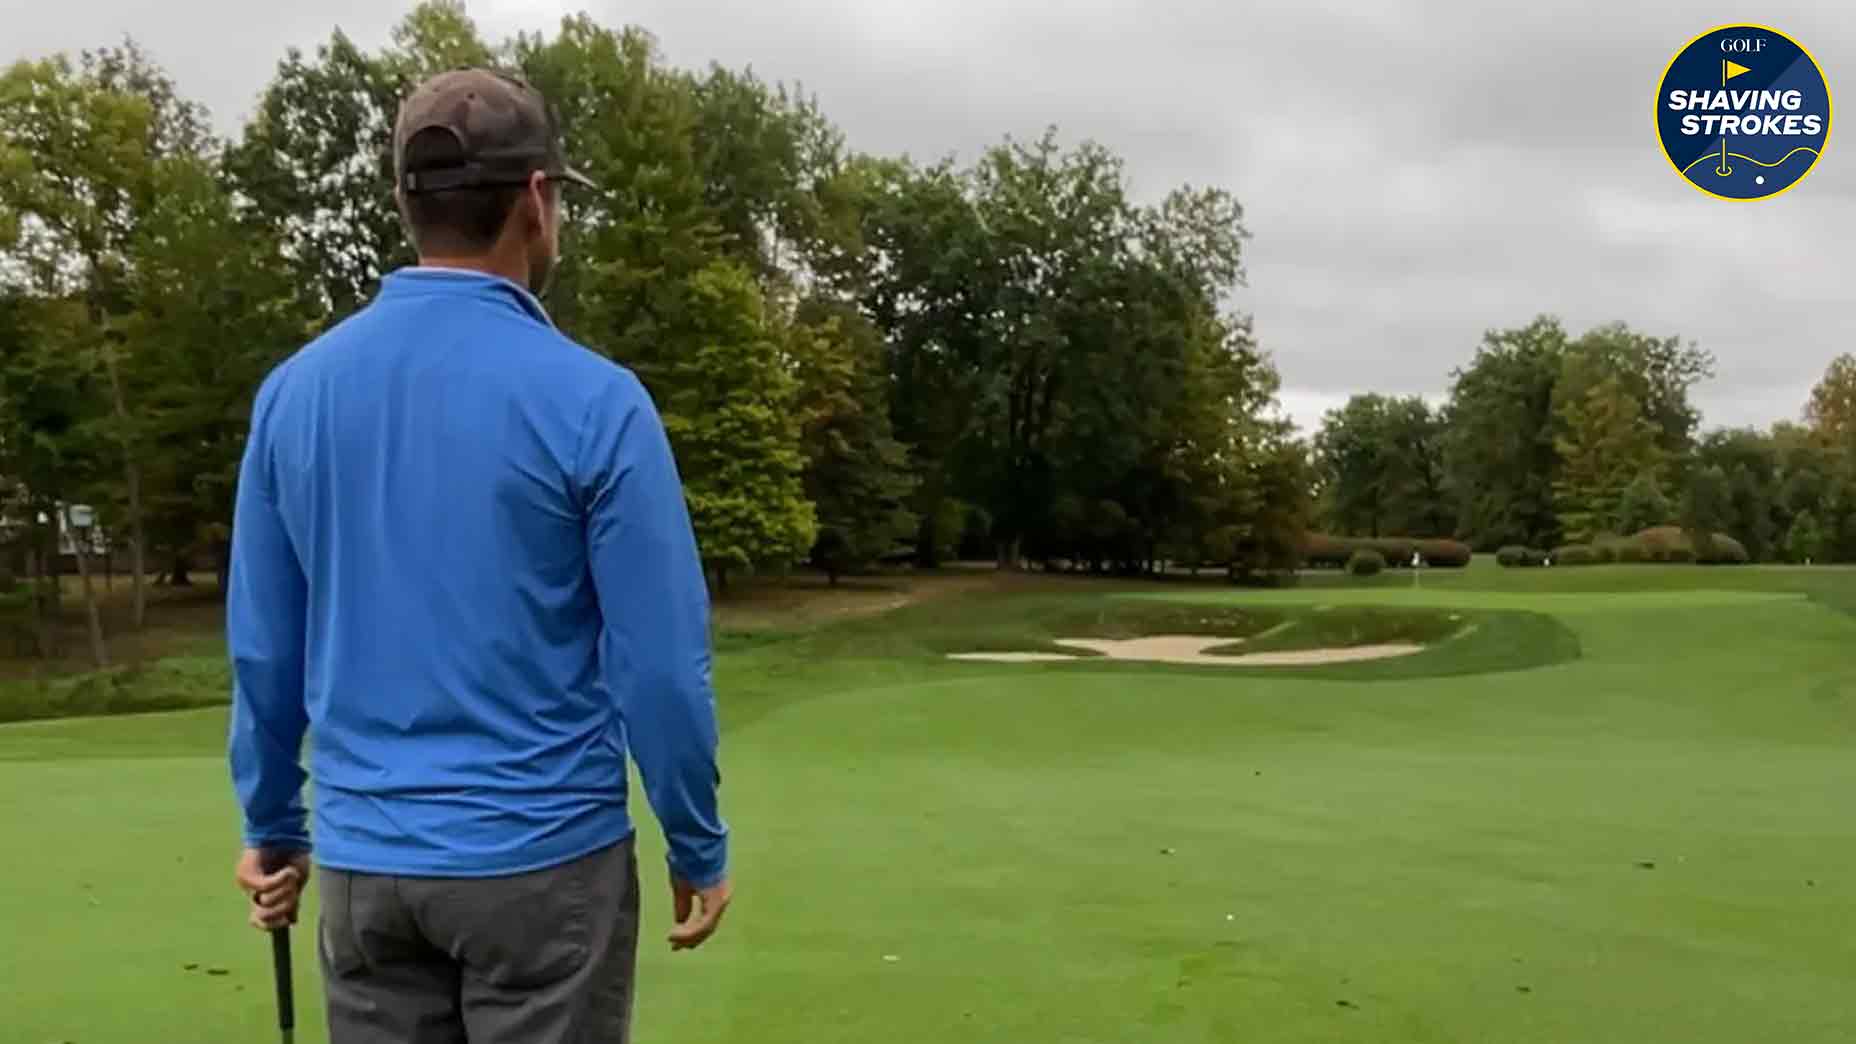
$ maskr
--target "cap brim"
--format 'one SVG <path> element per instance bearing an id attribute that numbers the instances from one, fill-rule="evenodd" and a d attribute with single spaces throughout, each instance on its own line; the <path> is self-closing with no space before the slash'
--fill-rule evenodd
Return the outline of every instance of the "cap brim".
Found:
<path id="1" fill-rule="evenodd" d="M 559 180 L 565 181 L 589 190 L 597 190 L 597 184 L 578 170 L 570 166 L 564 168 L 562 173 L 558 175 Z"/>

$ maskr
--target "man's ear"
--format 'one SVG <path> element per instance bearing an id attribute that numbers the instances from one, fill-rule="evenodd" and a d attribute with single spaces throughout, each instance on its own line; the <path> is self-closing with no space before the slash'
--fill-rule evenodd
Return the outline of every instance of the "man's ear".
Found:
<path id="1" fill-rule="evenodd" d="M 545 233 L 547 229 L 547 195 L 548 177 L 545 172 L 536 171 L 531 174 L 526 187 L 526 194 L 530 202 L 536 231 Z"/>

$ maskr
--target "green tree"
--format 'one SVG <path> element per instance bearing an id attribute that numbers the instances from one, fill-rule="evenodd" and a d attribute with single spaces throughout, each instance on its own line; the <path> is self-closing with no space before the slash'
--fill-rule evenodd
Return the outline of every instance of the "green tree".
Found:
<path id="1" fill-rule="evenodd" d="M 1824 535 L 1814 515 L 1809 511 L 1804 511 L 1797 516 L 1786 536 L 1784 545 L 1786 560 L 1793 563 L 1810 563 L 1820 561 L 1824 558 Z"/>
<path id="2" fill-rule="evenodd" d="M 94 422 L 101 401 L 95 356 L 76 349 L 94 341 L 86 306 L 79 300 L 35 294 L 26 286 L 0 286 L 0 474 L 6 475 L 4 516 L 18 527 L 8 532 L 31 567 L 30 620 L 39 656 L 50 657 L 59 654 L 55 626 L 60 610 L 58 570 L 60 520 L 68 503 L 87 496 L 107 472 L 107 445 L 98 445 Z M 92 655 L 98 667 L 107 664 L 108 654 L 92 591 L 85 590 Z"/>
<path id="3" fill-rule="evenodd" d="M 1659 461 L 1656 425 L 1644 416 L 1640 401 L 1626 389 L 1625 382 L 1604 355 L 1576 347 L 1565 356 L 1562 374 L 1554 392 L 1555 443 L 1558 465 L 1554 489 L 1558 520 L 1568 539 L 1584 544 L 1621 527 L 1624 492 L 1636 476 L 1655 469 Z"/>
<path id="4" fill-rule="evenodd" d="M 1729 480 L 1729 509 L 1725 529 L 1743 542 L 1754 561 L 1770 560 L 1780 550 L 1776 543 L 1786 533 L 1794 514 L 1784 509 L 1784 464 L 1780 447 L 1773 435 L 1749 429 L 1711 431 L 1698 445 L 1694 458 L 1700 466 L 1719 466 Z"/>
<path id="5" fill-rule="evenodd" d="M 1303 446 L 1289 437 L 1287 426 L 1265 425 L 1246 469 L 1244 486 L 1248 504 L 1240 503 L 1234 513 L 1245 517 L 1237 544 L 1240 557 L 1233 570 L 1235 580 L 1258 574 L 1287 573 L 1299 567 L 1302 544 L 1312 510 L 1310 494 L 1312 471 Z"/>
<path id="6" fill-rule="evenodd" d="M 1731 516 L 1731 490 L 1728 477 L 1719 466 L 1706 466 L 1698 469 L 1691 478 L 1681 515 L 1682 525 L 1689 535 L 1699 557 L 1707 558 L 1715 535 L 1725 532 Z"/>
<path id="7" fill-rule="evenodd" d="M 1356 395 L 1343 407 L 1328 413 L 1315 441 L 1327 526 L 1341 533 L 1367 536 L 1399 535 L 1436 537 L 1449 535 L 1452 524 L 1443 481 L 1442 426 L 1422 398 L 1395 399 L 1375 394 Z"/>
<path id="8" fill-rule="evenodd" d="M 85 310 L 84 341 L 71 347 L 91 359 L 103 377 L 104 408 L 88 419 L 94 430 L 116 447 L 122 500 L 131 551 L 135 627 L 145 620 L 145 455 L 150 448 L 124 378 L 136 346 L 125 340 L 123 326 L 132 312 L 125 287 L 135 266 L 137 239 L 159 197 L 159 171 L 163 163 L 196 155 L 208 145 L 204 112 L 179 98 L 170 81 L 131 43 L 121 48 L 84 54 L 79 67 L 63 57 L 14 64 L 0 79 L 0 228 L 8 232 L 1 245 L 15 270 L 24 272 L 35 293 L 81 302 Z"/>
<path id="9" fill-rule="evenodd" d="M 1509 544 L 1550 547 L 1559 542 L 1560 530 L 1554 507 L 1558 462 L 1554 431 L 1554 390 L 1563 369 L 1568 337 L 1558 320 L 1544 316 L 1521 328 L 1488 332 L 1470 365 L 1455 372 L 1446 409 L 1445 467 L 1457 492 L 1458 532 L 1484 549 Z"/>
<path id="10" fill-rule="evenodd" d="M 695 142 L 698 108 L 689 78 L 664 67 L 654 39 L 638 29 L 614 31 L 580 15 L 564 20 L 553 38 L 525 35 L 512 46 L 518 66 L 554 103 L 574 163 L 600 186 L 598 192 L 568 194 L 561 266 L 547 303 L 560 325 L 634 371 L 655 391 L 668 391 L 669 371 L 684 364 L 707 317 L 691 313 L 691 285 L 712 264 L 725 256 L 723 232 L 708 202 Z"/>
<path id="11" fill-rule="evenodd" d="M 801 439 L 806 459 L 804 490 L 816 506 L 820 534 L 811 556 L 835 584 L 840 574 L 861 568 L 896 550 L 916 532 L 918 518 L 905 506 L 915 487 L 906 449 L 891 436 L 880 333 L 854 309 L 840 303 L 813 299 L 802 304 L 793 331 L 793 356 L 798 364 L 796 408 L 801 419 Z"/>
<path id="12" fill-rule="evenodd" d="M 1097 329 L 1098 297 L 1079 285 L 1115 282 L 1119 233 L 1131 225 L 1118 160 L 1104 149 L 1088 144 L 1066 154 L 1050 132 L 1033 145 L 1010 141 L 987 151 L 972 174 L 976 210 L 1001 277 L 991 311 L 979 318 L 985 347 L 975 432 L 985 450 L 973 460 L 985 467 L 980 484 L 1000 539 L 1000 564 L 1016 563 L 1020 542 L 1039 524 L 1053 494 L 1051 450 L 1070 383 L 1088 379 L 1078 357 L 1089 351 L 1085 338 Z"/>
<path id="13" fill-rule="evenodd" d="M 1646 529 L 1665 525 L 1674 521 L 1676 512 L 1653 470 L 1644 470 L 1625 487 L 1618 507 L 1617 530 L 1622 535 L 1634 534 Z"/>
<path id="14" fill-rule="evenodd" d="M 1693 345 L 1684 345 L 1678 337 L 1656 337 L 1634 331 L 1622 322 L 1599 325 L 1584 333 L 1575 343 L 1579 352 L 1595 359 L 1598 371 L 1617 376 L 1624 390 L 1638 402 L 1642 416 L 1654 429 L 1656 450 L 1665 464 L 1675 464 L 1687 458 L 1701 417 L 1688 394 L 1697 383 L 1714 375 L 1714 357 Z"/>
<path id="15" fill-rule="evenodd" d="M 1814 386 L 1805 410 L 1805 421 L 1825 444 L 1850 452 L 1856 452 L 1856 355 L 1845 353 L 1833 359 L 1819 383 Z"/>
<path id="16" fill-rule="evenodd" d="M 921 518 L 917 536 L 917 564 L 931 567 L 939 562 L 938 521 L 946 505 L 981 486 L 966 477 L 968 459 L 987 457 L 988 451 L 971 443 L 990 345 L 981 319 L 992 312 L 998 262 L 968 190 L 968 178 L 946 163 L 920 170 L 905 161 L 853 158 L 820 189 L 830 219 L 808 247 L 808 263 L 831 289 L 854 302 L 883 334 L 889 359 L 891 415 L 896 438 L 913 449 L 918 490 L 909 507 Z"/>
<path id="17" fill-rule="evenodd" d="M 197 556 L 209 555 L 224 583 L 235 484 L 252 393 L 267 371 L 310 338 L 312 313 L 294 285 L 293 273 L 266 227 L 239 212 L 216 170 L 201 158 L 181 156 L 162 162 L 156 173 L 158 192 L 135 241 L 135 264 L 124 286 L 130 309 L 122 325 L 125 342 L 137 346 L 122 376 L 139 408 L 137 422 L 147 450 L 147 511 L 151 548 L 165 553 L 173 565 L 171 581 L 184 584 Z"/>
<path id="18" fill-rule="evenodd" d="M 1822 501 L 1822 509 L 1819 517 L 1822 535 L 1820 546 L 1824 561 L 1842 563 L 1856 562 L 1856 470 L 1841 463 L 1829 477 Z"/>
<path id="19" fill-rule="evenodd" d="M 729 256 L 751 267 L 764 283 L 790 283 L 806 259 L 807 248 L 821 243 L 824 215 L 819 190 L 843 165 L 843 137 L 817 107 L 816 100 L 778 85 L 768 85 L 752 74 L 714 66 L 692 82 L 695 116 L 692 145 L 705 187 L 704 198 L 715 218 Z"/>
<path id="20" fill-rule="evenodd" d="M 392 201 L 391 129 L 406 84 L 391 63 L 365 53 L 338 29 L 310 58 L 293 47 L 280 64 L 240 142 L 228 152 L 227 170 L 253 219 L 268 224 L 293 266 L 298 284 L 320 312 L 335 320 L 347 316 L 370 300 L 382 275 L 414 259 Z"/>
<path id="21" fill-rule="evenodd" d="M 809 551 L 817 537 L 816 515 L 803 490 L 804 459 L 795 405 L 796 381 L 783 365 L 780 334 L 763 311 L 759 287 L 746 271 L 720 261 L 694 276 L 685 289 L 687 315 L 700 318 L 701 327 L 688 331 L 692 350 L 667 364 L 659 387 L 653 387 L 676 454 L 703 558 L 715 576 L 718 589 L 725 589 L 731 572 L 793 562 Z"/>

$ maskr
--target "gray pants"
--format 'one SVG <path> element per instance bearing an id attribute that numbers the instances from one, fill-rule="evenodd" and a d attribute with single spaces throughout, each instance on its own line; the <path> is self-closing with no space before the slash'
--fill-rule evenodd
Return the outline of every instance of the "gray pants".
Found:
<path id="1" fill-rule="evenodd" d="M 639 925 L 638 872 L 633 842 L 627 841 L 569 863 L 533 873 L 482 879 L 405 878 L 322 870 L 322 913 L 319 951 L 325 979 L 331 1044 L 624 1044 L 628 1041 Z"/>

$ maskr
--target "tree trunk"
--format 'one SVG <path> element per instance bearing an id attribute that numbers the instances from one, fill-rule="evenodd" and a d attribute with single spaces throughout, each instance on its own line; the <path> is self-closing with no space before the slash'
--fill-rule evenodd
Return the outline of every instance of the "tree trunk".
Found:
<path id="1" fill-rule="evenodd" d="M 1018 571 L 1021 554 L 1021 538 L 1015 537 L 1008 541 L 1000 541 L 997 545 L 997 567 L 1003 571 Z"/>
<path id="2" fill-rule="evenodd" d="M 29 553 L 28 563 L 29 602 L 31 613 L 35 651 L 40 659 L 50 659 L 52 655 L 50 644 L 50 632 L 45 603 L 44 555 L 39 550 Z"/>
<path id="3" fill-rule="evenodd" d="M 168 586 L 177 587 L 191 587 L 190 572 L 192 563 L 186 555 L 178 555 L 172 560 L 170 574 L 166 581 Z"/>
<path id="4" fill-rule="evenodd" d="M 59 652 L 54 625 L 59 609 L 58 585 L 60 581 L 56 571 L 56 531 L 46 524 L 38 527 L 38 548 L 36 554 L 32 598 L 37 643 L 39 656 L 44 659 L 54 658 Z"/>
<path id="5" fill-rule="evenodd" d="M 70 522 L 69 510 L 67 505 L 64 510 L 65 528 L 71 535 L 85 602 L 92 654 L 96 667 L 100 670 L 110 666 L 89 565 L 89 557 L 85 546 L 87 534 L 80 534 Z"/>
<path id="6" fill-rule="evenodd" d="M 220 542 L 216 548 L 215 555 L 215 565 L 217 590 L 223 597 L 229 590 L 230 542 Z"/>
<path id="7" fill-rule="evenodd" d="M 141 472 L 128 431 L 129 417 L 113 345 L 106 344 L 104 357 L 112 394 L 114 410 L 118 424 L 128 494 L 131 549 L 131 573 L 133 596 L 132 627 L 138 631 L 144 627 L 146 615 L 145 564 L 144 558 L 145 536 L 141 496 Z"/>

